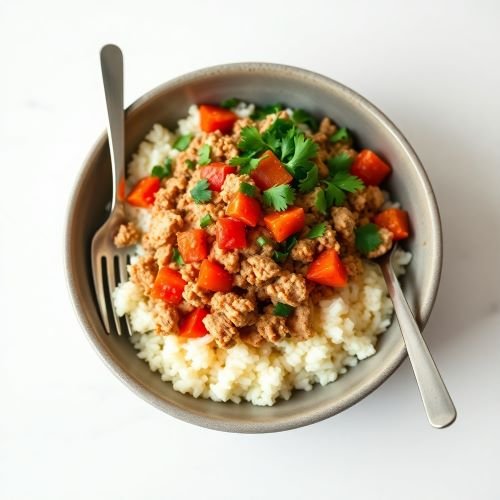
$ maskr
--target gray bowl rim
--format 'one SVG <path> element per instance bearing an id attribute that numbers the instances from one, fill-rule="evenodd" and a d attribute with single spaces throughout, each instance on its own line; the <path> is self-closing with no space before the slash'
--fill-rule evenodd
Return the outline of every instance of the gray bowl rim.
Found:
<path id="1" fill-rule="evenodd" d="M 322 411 L 316 411 L 312 407 L 307 413 L 276 421 L 268 421 L 257 424 L 249 421 L 232 421 L 198 415 L 182 409 L 154 395 L 140 382 L 116 365 L 97 338 L 97 334 L 93 331 L 85 316 L 85 305 L 77 295 L 74 275 L 71 263 L 70 225 L 78 208 L 76 204 L 77 194 L 80 189 L 80 179 L 93 162 L 97 152 L 107 143 L 107 133 L 105 130 L 94 143 L 78 172 L 67 203 L 64 239 L 64 264 L 68 288 L 74 309 L 87 338 L 105 364 L 117 378 L 142 399 L 162 411 L 180 420 L 203 427 L 224 432 L 245 433 L 267 433 L 284 431 L 310 425 L 333 416 L 349 408 L 369 395 L 391 376 L 406 358 L 407 352 L 403 342 L 399 353 L 385 368 L 378 377 L 372 378 L 358 391 L 350 394 Z M 412 164 L 416 169 L 425 191 L 425 196 L 430 209 L 433 241 L 435 250 L 432 259 L 430 299 L 423 306 L 419 324 L 423 330 L 429 318 L 436 300 L 442 270 L 443 248 L 441 219 L 435 195 L 427 174 L 418 156 L 404 135 L 392 121 L 379 109 L 367 99 L 342 83 L 321 74 L 295 66 L 264 62 L 240 62 L 216 65 L 198 69 L 162 83 L 144 94 L 126 108 L 126 117 L 152 98 L 174 87 L 188 83 L 197 79 L 219 74 L 246 71 L 263 71 L 309 79 L 323 85 L 334 87 L 348 96 L 353 104 L 361 107 L 363 111 L 372 115 L 390 132 L 408 156 Z"/>

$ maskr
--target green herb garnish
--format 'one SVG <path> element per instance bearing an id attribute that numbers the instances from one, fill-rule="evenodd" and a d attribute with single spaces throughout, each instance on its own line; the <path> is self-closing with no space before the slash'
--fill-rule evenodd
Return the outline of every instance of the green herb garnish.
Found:
<path id="1" fill-rule="evenodd" d="M 200 220 L 200 226 L 201 228 L 205 228 L 214 222 L 212 218 L 209 214 L 205 214 Z"/>
<path id="2" fill-rule="evenodd" d="M 260 120 L 264 118 L 268 115 L 282 110 L 284 106 L 280 103 L 275 103 L 273 104 L 267 105 L 262 107 L 258 106 L 256 108 L 254 112 L 251 116 L 252 119 L 256 120 Z"/>
<path id="3" fill-rule="evenodd" d="M 300 193 L 305 193 L 309 192 L 313 190 L 317 184 L 319 177 L 317 165 L 313 165 L 311 169 L 307 173 L 305 177 L 299 181 L 298 185 Z"/>
<path id="4" fill-rule="evenodd" d="M 191 189 L 190 193 L 194 201 L 198 204 L 205 203 L 211 200 L 212 196 L 212 192 L 209 188 L 209 185 L 207 179 L 203 179 L 198 181 L 195 186 Z"/>
<path id="5" fill-rule="evenodd" d="M 318 211 L 319 212 L 324 215 L 326 215 L 327 206 L 325 194 L 324 190 L 320 189 L 318 193 L 315 202 L 315 206 Z"/>
<path id="6" fill-rule="evenodd" d="M 253 197 L 256 195 L 256 187 L 253 185 L 245 182 L 241 182 L 239 187 L 239 191 L 244 194 L 248 196 Z"/>
<path id="7" fill-rule="evenodd" d="M 379 227 L 372 223 L 371 223 L 358 227 L 355 231 L 355 243 L 356 247 L 361 253 L 365 255 L 374 250 L 382 243 L 382 238 L 379 231 Z"/>
<path id="8" fill-rule="evenodd" d="M 189 145 L 194 135 L 190 134 L 186 134 L 179 137 L 174 143 L 173 148 L 179 151 L 185 151 Z"/>
<path id="9" fill-rule="evenodd" d="M 273 252 L 273 258 L 276 262 L 280 263 L 284 263 L 288 257 L 293 247 L 294 247 L 298 240 L 296 235 L 292 235 L 278 246 L 278 249 Z"/>
<path id="10" fill-rule="evenodd" d="M 172 159 L 167 157 L 164 161 L 163 165 L 157 165 L 152 168 L 151 175 L 159 178 L 162 179 L 171 175 L 172 171 Z"/>
<path id="11" fill-rule="evenodd" d="M 203 166 L 209 164 L 211 160 L 210 159 L 211 149 L 210 145 L 206 144 L 204 144 L 198 151 L 198 164 Z"/>
<path id="12" fill-rule="evenodd" d="M 346 152 L 344 151 L 333 157 L 328 159 L 327 162 L 330 172 L 333 174 L 337 172 L 344 172 L 348 171 L 354 160 L 354 158 Z"/>
<path id="13" fill-rule="evenodd" d="M 295 194 L 293 189 L 289 185 L 284 184 L 278 185 L 268 189 L 263 192 L 263 199 L 265 204 L 272 207 L 277 211 L 282 211 L 286 210 L 287 206 L 292 205 L 295 198 Z"/>
<path id="14" fill-rule="evenodd" d="M 234 97 L 226 100 L 221 103 L 221 107 L 229 109 L 235 107 L 241 102 L 240 99 Z"/>
<path id="15" fill-rule="evenodd" d="M 268 145 L 264 141 L 262 137 L 257 128 L 252 126 L 242 128 L 240 136 L 240 141 L 238 147 L 242 152 L 249 153 L 247 156 L 254 155 L 257 153 L 268 149 Z"/>
<path id="16" fill-rule="evenodd" d="M 232 158 L 228 163 L 233 166 L 240 166 L 239 173 L 242 174 L 249 174 L 257 167 L 261 160 L 261 158 L 254 158 L 251 156 L 237 156 Z"/>
<path id="17" fill-rule="evenodd" d="M 317 121 L 311 114 L 306 111 L 302 109 L 294 109 L 292 116 L 292 120 L 297 124 L 304 124 L 308 126 L 312 131 L 316 131 L 318 127 Z"/>
<path id="18" fill-rule="evenodd" d="M 196 167 L 197 163 L 194 161 L 186 158 L 185 163 L 190 170 L 194 170 Z"/>
<path id="19" fill-rule="evenodd" d="M 279 302 L 274 306 L 273 313 L 275 316 L 288 317 L 294 312 L 295 308 L 287 304 L 286 304 Z"/>
<path id="20" fill-rule="evenodd" d="M 256 239 L 256 243 L 261 247 L 268 243 L 267 239 L 262 236 L 260 236 Z"/>
<path id="21" fill-rule="evenodd" d="M 175 262 L 178 266 L 182 266 L 185 264 L 183 259 L 178 249 L 176 248 L 174 248 L 172 254 L 172 261 Z"/>
<path id="22" fill-rule="evenodd" d="M 330 136 L 330 142 L 334 143 L 343 141 L 347 141 L 350 139 L 350 135 L 348 131 L 345 127 L 343 127 L 338 129 L 335 133 Z"/>
<path id="23" fill-rule="evenodd" d="M 321 236 L 325 233 L 326 227 L 326 223 L 323 222 L 313 226 L 308 233 L 307 232 L 306 238 L 312 239 L 317 238 Z"/>

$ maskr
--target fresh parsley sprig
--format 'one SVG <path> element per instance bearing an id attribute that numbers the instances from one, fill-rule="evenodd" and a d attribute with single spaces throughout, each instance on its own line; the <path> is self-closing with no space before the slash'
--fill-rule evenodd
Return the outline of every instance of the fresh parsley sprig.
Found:
<path id="1" fill-rule="evenodd" d="M 293 189 L 289 185 L 285 184 L 281 184 L 268 189 L 263 192 L 263 200 L 265 204 L 273 208 L 277 211 L 282 211 L 286 210 L 289 205 L 292 205 L 295 199 L 295 194 Z"/>

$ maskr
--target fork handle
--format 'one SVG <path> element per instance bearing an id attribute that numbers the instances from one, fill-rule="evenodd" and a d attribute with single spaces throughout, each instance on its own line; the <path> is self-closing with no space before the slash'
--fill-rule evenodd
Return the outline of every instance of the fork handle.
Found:
<path id="1" fill-rule="evenodd" d="M 456 410 L 449 394 L 432 357 L 402 291 L 398 280 L 390 263 L 381 266 L 390 296 L 394 305 L 396 315 L 406 346 L 429 422 L 433 427 L 442 428 L 452 424 L 456 418 Z"/>
<path id="2" fill-rule="evenodd" d="M 124 111 L 123 103 L 124 99 L 123 82 L 123 56 L 120 48 L 115 45 L 109 44 L 102 48 L 100 54 L 101 66 L 107 109 L 107 121 L 108 137 L 111 157 L 113 184 L 112 203 L 111 210 L 113 210 L 116 204 L 118 192 L 118 184 L 124 173 L 125 161 Z"/>

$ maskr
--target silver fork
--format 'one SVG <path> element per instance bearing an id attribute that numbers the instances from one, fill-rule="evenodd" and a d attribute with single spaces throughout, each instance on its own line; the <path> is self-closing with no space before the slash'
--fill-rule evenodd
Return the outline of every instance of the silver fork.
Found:
<path id="1" fill-rule="evenodd" d="M 395 312 L 420 392 L 429 422 L 433 427 L 442 428 L 452 424 L 456 418 L 456 409 L 415 320 L 405 298 L 391 262 L 398 244 L 395 244 L 392 250 L 379 260 L 388 291 L 393 303 Z"/>
<path id="2" fill-rule="evenodd" d="M 106 45 L 101 50 L 100 54 L 102 74 L 107 108 L 108 122 L 108 139 L 110 147 L 113 182 L 113 187 L 110 216 L 93 237 L 91 248 L 91 265 L 96 296 L 104 326 L 107 333 L 111 333 L 111 328 L 110 316 L 112 316 L 116 332 L 121 336 L 123 328 L 112 302 L 112 294 L 118 283 L 127 279 L 127 265 L 130 259 L 130 254 L 126 248 L 120 249 L 114 245 L 113 239 L 121 223 L 126 222 L 124 203 L 117 198 L 119 180 L 124 173 L 125 167 L 123 88 L 123 58 L 121 50 L 116 45 Z M 125 318 L 129 335 L 131 331 L 127 318 Z"/>

